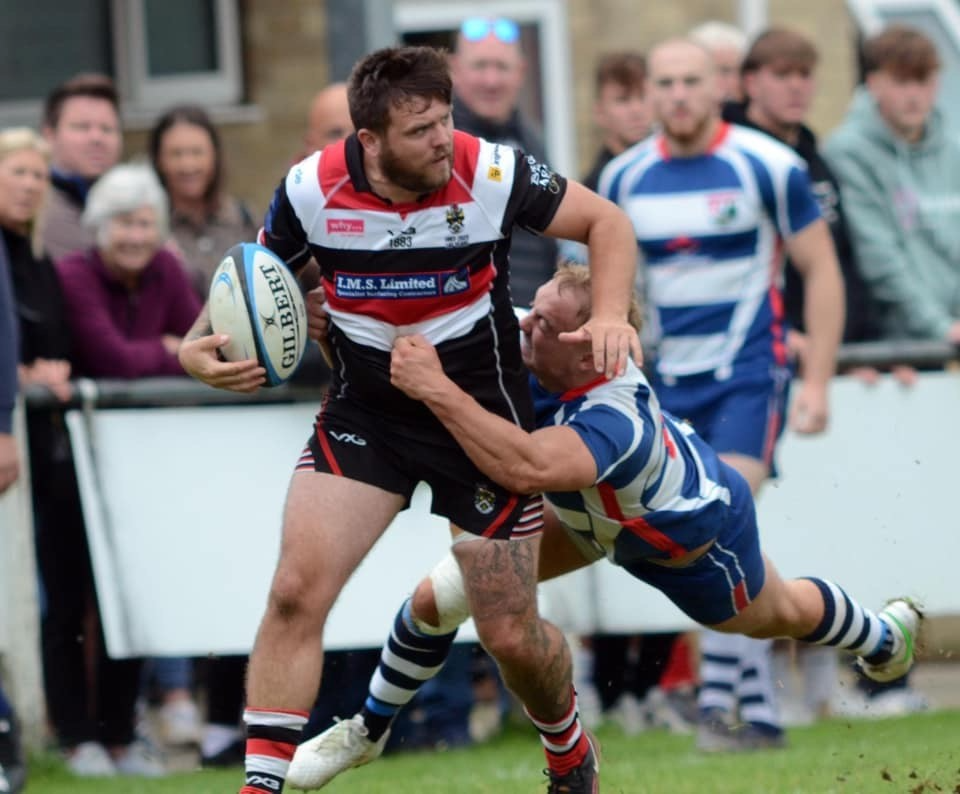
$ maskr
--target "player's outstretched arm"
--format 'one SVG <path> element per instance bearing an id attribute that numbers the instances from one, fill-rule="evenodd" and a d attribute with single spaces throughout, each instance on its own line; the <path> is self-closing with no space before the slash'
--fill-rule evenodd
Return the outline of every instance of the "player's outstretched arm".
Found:
<path id="1" fill-rule="evenodd" d="M 628 217 L 619 207 L 576 182 L 569 180 L 563 200 L 552 221 L 545 231 L 549 235 L 583 242 L 588 246 L 591 275 L 591 317 L 579 330 L 559 335 L 561 339 L 572 343 L 591 341 L 597 370 L 611 377 L 625 372 L 628 357 L 632 355 L 638 366 L 642 363 L 642 350 L 637 332 L 627 321 L 631 298 L 633 294 L 638 253 L 634 230 Z"/>
<path id="2" fill-rule="evenodd" d="M 235 362 L 226 362 L 221 360 L 216 351 L 230 339 L 227 335 L 212 333 L 206 304 L 197 319 L 185 337 L 178 351 L 178 358 L 182 367 L 189 375 L 216 388 L 246 393 L 255 392 L 265 381 L 265 371 L 255 359 Z"/>
<path id="3" fill-rule="evenodd" d="M 567 427 L 549 427 L 530 433 L 485 409 L 445 375 L 435 349 L 424 337 L 417 335 L 399 338 L 394 346 L 391 362 L 391 382 L 412 398 L 423 401 L 451 433 L 477 467 L 497 483 L 517 493 L 536 493 L 542 491 L 573 491 L 596 483 L 597 473 L 594 457 L 575 431 Z"/>

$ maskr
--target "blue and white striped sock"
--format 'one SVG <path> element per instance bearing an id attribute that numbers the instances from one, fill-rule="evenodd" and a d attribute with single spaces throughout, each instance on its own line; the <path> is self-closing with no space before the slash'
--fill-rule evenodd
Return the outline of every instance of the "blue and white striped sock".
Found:
<path id="1" fill-rule="evenodd" d="M 819 589 L 824 601 L 824 614 L 820 623 L 812 633 L 799 639 L 805 642 L 842 648 L 850 651 L 872 664 L 879 664 L 888 660 L 893 652 L 894 638 L 886 624 L 876 613 L 861 606 L 836 584 L 819 578 L 807 577 Z"/>
<path id="2" fill-rule="evenodd" d="M 736 690 L 740 679 L 741 659 L 741 637 L 704 628 L 700 638 L 701 658 L 700 670 L 701 684 L 697 704 L 701 714 L 713 711 L 720 711 L 731 716 L 736 714 L 737 706 L 737 697 Z"/>
<path id="3" fill-rule="evenodd" d="M 375 742 L 385 733 L 402 707 L 414 697 L 421 686 L 439 672 L 447 658 L 457 631 L 444 634 L 427 634 L 415 625 L 409 599 L 407 599 L 397 614 L 392 632 L 382 652 L 378 667 L 371 679 L 368 696 L 360 712 L 369 731 L 368 738 Z"/>

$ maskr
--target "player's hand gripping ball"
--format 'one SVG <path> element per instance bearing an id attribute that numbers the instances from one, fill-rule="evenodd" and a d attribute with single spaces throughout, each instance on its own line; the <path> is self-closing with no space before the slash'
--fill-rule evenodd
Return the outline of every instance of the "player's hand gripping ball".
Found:
<path id="1" fill-rule="evenodd" d="M 286 264 L 267 248 L 254 243 L 241 243 L 228 250 L 212 278 L 209 296 L 209 318 L 214 334 L 228 334 L 231 340 L 219 350 L 227 361 L 256 359 L 266 371 L 266 386 L 277 386 L 291 377 L 302 359 L 308 337 L 306 309 L 299 285 Z"/>

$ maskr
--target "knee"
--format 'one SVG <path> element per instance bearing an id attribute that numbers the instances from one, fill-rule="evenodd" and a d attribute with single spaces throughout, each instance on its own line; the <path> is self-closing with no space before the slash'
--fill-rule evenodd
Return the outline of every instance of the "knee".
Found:
<path id="1" fill-rule="evenodd" d="M 438 611 L 432 583 L 430 579 L 426 578 L 419 583 L 411 598 L 411 610 L 416 620 L 434 628 L 438 628 L 440 624 L 440 618 Z"/>
<path id="2" fill-rule="evenodd" d="M 536 647 L 534 634 L 538 623 L 531 621 L 522 621 L 509 616 L 503 618 L 475 623 L 479 639 L 486 650 L 499 664 L 509 666 L 528 657 L 532 648 Z"/>
<path id="3" fill-rule="evenodd" d="M 316 577 L 307 575 L 306 571 L 292 566 L 280 565 L 273 579 L 268 599 L 268 611 L 284 622 L 289 623 L 305 621 L 312 622 L 323 621 L 325 614 L 321 599 L 317 590 Z"/>

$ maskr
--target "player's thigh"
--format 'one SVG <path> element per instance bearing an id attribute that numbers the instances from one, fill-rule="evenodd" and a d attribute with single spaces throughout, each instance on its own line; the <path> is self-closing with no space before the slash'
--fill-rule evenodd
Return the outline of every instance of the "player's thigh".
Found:
<path id="1" fill-rule="evenodd" d="M 540 551 L 538 580 L 543 582 L 586 566 L 604 557 L 604 553 L 601 547 L 587 535 L 568 528 L 563 525 L 549 503 L 545 501 L 543 515 L 543 531 Z"/>
<path id="2" fill-rule="evenodd" d="M 298 471 L 292 477 L 285 506 L 280 556 L 273 588 L 291 596 L 308 599 L 312 606 L 329 606 L 350 576 L 405 503 L 405 497 L 363 482 L 320 472 Z"/>
<path id="3" fill-rule="evenodd" d="M 540 543 L 540 535 L 520 540 L 496 540 L 481 538 L 469 538 L 453 545 L 453 551 L 461 570 L 471 613 L 482 639 L 485 625 L 494 625 L 502 621 L 525 620 L 536 614 L 536 576 Z"/>
<path id="4" fill-rule="evenodd" d="M 770 477 L 771 471 L 770 465 L 764 460 L 738 453 L 729 452 L 718 455 L 722 460 L 737 471 L 745 479 L 749 486 L 752 494 L 757 494 L 765 481 Z"/>

